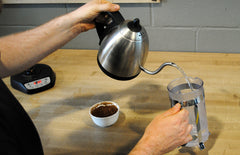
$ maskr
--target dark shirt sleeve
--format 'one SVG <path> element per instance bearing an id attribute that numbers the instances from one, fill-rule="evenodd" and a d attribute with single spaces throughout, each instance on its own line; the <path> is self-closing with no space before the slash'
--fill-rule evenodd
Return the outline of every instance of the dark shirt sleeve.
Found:
<path id="1" fill-rule="evenodd" d="M 6 86 L 0 78 L 0 154 L 3 155 L 43 155 L 43 151 L 41 142 L 37 131 L 32 121 L 24 109 L 13 95 Z"/>

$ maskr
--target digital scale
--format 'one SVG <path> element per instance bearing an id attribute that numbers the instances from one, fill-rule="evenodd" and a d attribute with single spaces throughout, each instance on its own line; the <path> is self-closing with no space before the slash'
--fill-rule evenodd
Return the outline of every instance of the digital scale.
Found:
<path id="1" fill-rule="evenodd" d="M 52 88 L 55 84 L 56 77 L 55 74 L 51 68 L 51 67 L 45 64 L 37 64 L 35 65 L 29 69 L 19 74 L 12 76 L 11 75 L 10 82 L 12 87 L 22 92 L 29 94 L 34 94 L 48 89 Z"/>

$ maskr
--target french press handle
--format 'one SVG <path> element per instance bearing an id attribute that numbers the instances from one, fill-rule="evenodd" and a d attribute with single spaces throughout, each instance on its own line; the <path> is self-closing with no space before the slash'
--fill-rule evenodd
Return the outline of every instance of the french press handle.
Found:
<path id="1" fill-rule="evenodd" d="M 100 45 L 105 36 L 116 26 L 120 24 L 125 20 L 119 11 L 115 11 L 117 12 L 102 12 L 96 17 L 94 21 L 95 21 L 96 28 L 100 41 L 99 40 L 99 45 Z"/>

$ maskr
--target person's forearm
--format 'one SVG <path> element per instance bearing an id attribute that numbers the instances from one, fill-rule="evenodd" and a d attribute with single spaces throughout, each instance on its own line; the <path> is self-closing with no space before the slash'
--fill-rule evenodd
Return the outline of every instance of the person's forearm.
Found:
<path id="1" fill-rule="evenodd" d="M 54 51 L 62 46 L 67 42 L 76 36 L 80 33 L 82 28 L 80 23 L 74 23 L 74 21 L 78 21 L 70 14 L 53 19 L 49 22 L 34 29 L 0 38 L 0 77 L 5 77 L 26 69 L 30 67 Z"/>
<path id="2" fill-rule="evenodd" d="M 105 0 L 93 0 L 72 12 L 60 17 L 54 19 L 49 22 L 34 29 L 24 32 L 0 38 L 0 78 L 15 74 L 26 69 L 30 67 L 54 51 L 62 46 L 82 32 L 87 31 L 94 28 L 95 26 L 93 22 L 99 13 L 99 12 L 108 11 L 112 12 L 120 10 L 120 5 L 113 4 Z"/>
<path id="3" fill-rule="evenodd" d="M 155 144 L 151 143 L 155 141 L 148 139 L 150 138 L 152 138 L 145 135 L 143 135 L 143 136 L 136 145 L 131 151 L 129 154 L 130 155 L 153 155 L 155 154 L 160 155 L 164 154 L 161 151 L 161 145 L 159 146 L 157 146 L 158 151 L 156 153 L 155 149 L 156 151 L 156 146 L 154 146 Z"/>

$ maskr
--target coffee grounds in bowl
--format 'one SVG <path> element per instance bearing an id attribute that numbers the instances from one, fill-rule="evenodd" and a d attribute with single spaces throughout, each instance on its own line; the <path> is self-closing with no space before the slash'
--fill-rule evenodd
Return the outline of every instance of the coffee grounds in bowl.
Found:
<path id="1" fill-rule="evenodd" d="M 96 117 L 106 117 L 110 116 L 114 114 L 118 111 L 118 108 L 113 104 L 108 102 L 105 102 L 98 104 L 94 107 L 92 108 L 91 113 L 93 115 Z"/>

